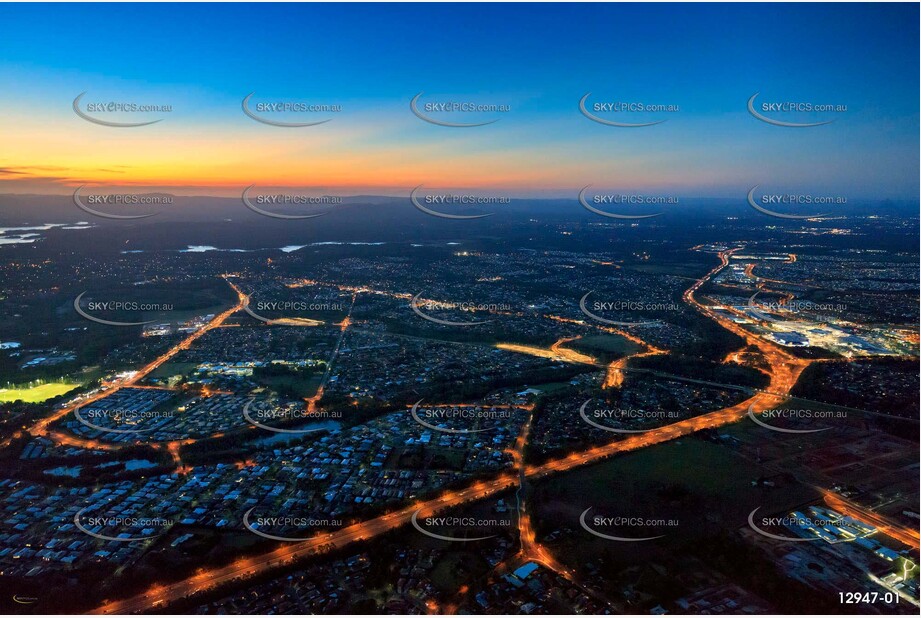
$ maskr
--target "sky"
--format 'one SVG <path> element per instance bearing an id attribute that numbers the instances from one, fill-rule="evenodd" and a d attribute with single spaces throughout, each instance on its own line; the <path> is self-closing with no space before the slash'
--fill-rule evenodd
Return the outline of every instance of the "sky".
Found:
<path id="1" fill-rule="evenodd" d="M 405 195 L 417 185 L 517 197 L 570 197 L 584 185 L 663 196 L 738 197 L 755 185 L 782 191 L 819 192 L 857 199 L 917 199 L 919 195 L 919 9 L 917 4 L 710 4 L 336 4 L 2 4 L 0 50 L 0 193 L 67 194 L 77 186 L 163 190 L 186 195 L 239 195 L 241 187 L 297 187 L 331 193 Z M 252 92 L 251 103 L 284 102 L 341 106 L 338 112 L 260 113 L 260 117 L 285 122 L 330 121 L 296 129 L 260 123 L 243 113 L 241 101 Z M 757 93 L 756 105 L 787 102 L 840 105 L 832 112 L 763 111 L 765 117 L 796 123 L 834 121 L 823 126 L 790 128 L 755 119 L 745 105 Z M 596 112 L 600 119 L 625 123 L 666 122 L 644 127 L 612 127 L 589 119 L 579 111 L 579 100 L 590 92 L 587 104 L 618 102 L 673 106 L 661 112 Z M 86 105 L 112 101 L 170 106 L 169 112 L 92 113 Z M 508 112 L 426 112 L 425 103 L 460 102 L 507 106 Z M 79 107 L 90 117 L 118 122 L 161 121 L 140 127 L 105 127 L 76 115 L 73 100 L 85 91 Z M 410 111 L 410 101 L 421 92 L 419 107 L 428 118 L 455 123 L 496 122 L 476 127 L 446 127 L 424 121 Z"/>

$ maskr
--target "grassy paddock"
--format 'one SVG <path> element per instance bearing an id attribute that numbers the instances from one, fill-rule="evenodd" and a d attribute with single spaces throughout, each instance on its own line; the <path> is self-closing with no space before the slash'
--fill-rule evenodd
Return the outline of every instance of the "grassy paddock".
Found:
<path id="1" fill-rule="evenodd" d="M 39 403 L 64 394 L 78 388 L 81 384 L 58 382 L 53 382 L 30 387 L 20 388 L 0 389 L 0 402 L 13 402 L 19 400 L 29 403 Z"/>

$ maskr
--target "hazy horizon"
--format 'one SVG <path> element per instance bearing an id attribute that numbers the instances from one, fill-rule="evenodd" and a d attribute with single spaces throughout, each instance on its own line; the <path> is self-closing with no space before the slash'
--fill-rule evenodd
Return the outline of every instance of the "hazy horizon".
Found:
<path id="1" fill-rule="evenodd" d="M 252 184 L 277 187 L 308 185 L 345 194 L 390 194 L 420 185 L 509 193 L 522 197 L 561 197 L 588 184 L 661 195 L 736 197 L 755 185 L 845 195 L 853 199 L 918 199 L 918 66 L 912 30 L 901 25 L 918 18 L 918 6 L 810 6 L 540 5 L 524 16 L 507 6 L 287 6 L 242 4 L 224 7 L 138 5 L 129 11 L 97 6 L 61 6 L 51 13 L 30 5 L 4 5 L 0 12 L 9 34 L 0 43 L 0 76 L 9 86 L 0 97 L 6 111 L 0 121 L 7 149 L 0 157 L 0 193 L 66 194 L 82 184 L 227 197 Z M 107 105 L 154 105 L 159 111 L 106 113 Z M 832 111 L 784 111 L 775 106 L 788 103 L 831 106 Z M 277 103 L 293 106 L 320 106 L 324 111 L 258 111 Z M 443 112 L 438 104 L 486 106 L 489 111 Z M 141 126 L 101 126 L 98 121 L 145 124 Z M 774 35 L 753 38 L 753 25 Z M 439 126 L 437 122 L 483 125 L 469 127 Z M 775 126 L 774 121 L 818 126 Z M 270 126 L 273 121 L 312 126 Z M 610 121 L 646 126 L 605 126 Z"/>

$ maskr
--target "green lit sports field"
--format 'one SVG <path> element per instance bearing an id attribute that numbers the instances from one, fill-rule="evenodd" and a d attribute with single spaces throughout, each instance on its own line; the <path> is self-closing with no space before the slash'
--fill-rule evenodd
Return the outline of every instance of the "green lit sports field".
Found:
<path id="1" fill-rule="evenodd" d="M 29 403 L 38 403 L 46 400 L 66 393 L 78 387 L 80 384 L 56 382 L 25 388 L 0 389 L 0 402 L 11 402 L 19 400 Z"/>

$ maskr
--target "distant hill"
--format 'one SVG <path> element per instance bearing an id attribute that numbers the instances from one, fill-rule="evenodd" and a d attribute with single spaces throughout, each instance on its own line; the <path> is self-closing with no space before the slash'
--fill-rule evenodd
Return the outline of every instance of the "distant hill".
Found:
<path id="1" fill-rule="evenodd" d="M 342 225 L 358 225 L 364 227 L 416 225 L 421 222 L 431 224 L 471 225 L 477 222 L 537 218 L 546 220 L 599 222 L 614 221 L 586 211 L 575 198 L 569 199 L 513 199 L 509 204 L 458 208 L 429 205 L 431 209 L 454 214 L 473 215 L 493 213 L 491 217 L 473 221 L 446 221 L 424 214 L 414 207 L 408 197 L 356 196 L 342 198 L 341 204 L 331 206 L 277 207 L 262 205 L 258 207 L 274 212 L 297 214 L 327 212 L 324 216 L 306 220 L 284 220 L 265 217 L 248 209 L 240 198 L 172 196 L 160 193 L 148 193 L 147 197 L 170 197 L 173 203 L 123 206 L 90 205 L 93 209 L 115 214 L 143 214 L 158 212 L 154 217 L 124 221 L 104 219 L 82 211 L 74 203 L 72 196 L 0 194 L 0 226 L 12 226 L 85 221 L 110 225 L 142 225 L 169 222 L 203 222 L 232 221 L 244 224 L 268 224 L 281 222 L 284 226 L 303 225 L 335 229 Z M 616 211 L 632 214 L 644 214 L 661 211 L 660 222 L 686 223 L 689 217 L 701 219 L 735 217 L 742 219 L 765 217 L 749 207 L 743 196 L 738 199 L 710 198 L 679 198 L 679 204 L 658 206 L 622 207 Z M 918 203 L 887 201 L 876 202 L 855 202 L 842 207 L 836 206 L 834 212 L 844 215 L 893 214 L 918 217 Z"/>

